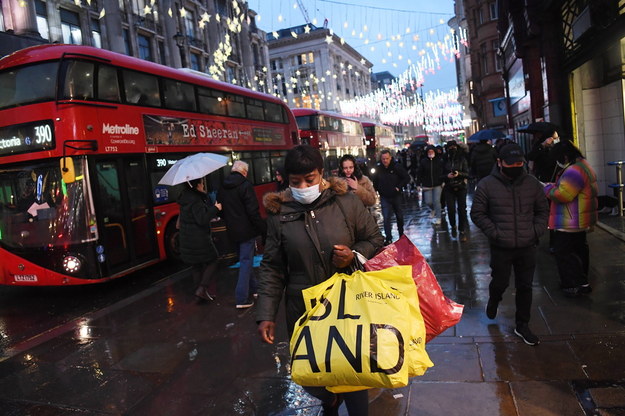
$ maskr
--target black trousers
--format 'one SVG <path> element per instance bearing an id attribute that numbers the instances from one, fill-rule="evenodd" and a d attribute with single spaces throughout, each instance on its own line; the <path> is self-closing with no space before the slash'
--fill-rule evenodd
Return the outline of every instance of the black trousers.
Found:
<path id="1" fill-rule="evenodd" d="M 458 215 L 458 231 L 463 232 L 468 231 L 468 220 L 466 210 L 466 203 L 467 191 L 466 187 L 462 187 L 454 188 L 448 185 L 443 188 L 443 192 L 448 215 L 448 222 L 452 229 L 456 229 L 456 211 Z"/>
<path id="2" fill-rule="evenodd" d="M 588 284 L 589 258 L 589 247 L 587 241 L 587 234 L 585 231 L 579 232 L 562 232 L 556 230 L 554 234 L 554 252 L 560 277 L 561 285 L 564 288 L 571 288 L 583 285 Z"/>
<path id="3" fill-rule="evenodd" d="M 491 245 L 491 260 L 490 262 L 492 279 L 489 286 L 489 296 L 498 302 L 502 300 L 502 296 L 509 285 L 511 271 L 514 269 L 514 277 L 516 292 L 515 302 L 516 304 L 516 313 L 515 317 L 517 325 L 529 323 L 532 300 L 532 285 L 536 261 L 535 256 L 536 248 L 532 246 L 524 248 L 504 248 Z"/>
<path id="4" fill-rule="evenodd" d="M 345 393 L 341 393 L 345 402 L 345 405 L 350 416 L 368 416 L 368 390 L 361 390 L 359 391 Z M 331 405 L 337 396 L 323 387 L 304 387 L 304 390 L 311 395 L 322 401 L 326 405 Z"/>

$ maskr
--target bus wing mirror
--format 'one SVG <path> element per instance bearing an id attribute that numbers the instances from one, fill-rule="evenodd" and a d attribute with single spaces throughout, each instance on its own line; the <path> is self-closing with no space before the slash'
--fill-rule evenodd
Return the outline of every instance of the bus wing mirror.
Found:
<path id="1" fill-rule="evenodd" d="M 72 157 L 63 157 L 60 161 L 60 167 L 63 181 L 67 184 L 70 184 L 76 181 L 73 159 Z"/>

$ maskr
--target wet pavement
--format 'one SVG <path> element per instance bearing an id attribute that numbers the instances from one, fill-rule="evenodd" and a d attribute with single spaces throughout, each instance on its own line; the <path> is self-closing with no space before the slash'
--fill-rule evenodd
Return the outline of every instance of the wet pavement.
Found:
<path id="1" fill-rule="evenodd" d="M 0 415 L 321 415 L 320 404 L 291 382 L 288 376 L 289 355 L 283 316 L 279 317 L 277 345 L 264 345 L 257 339 L 253 308 L 241 311 L 234 308 L 235 269 L 224 269 L 220 276 L 219 298 L 213 303 L 195 305 L 189 270 L 182 270 L 139 293 L 5 348 L 0 363 Z M 370 415 L 463 416 L 480 415 L 528 416 L 625 415 L 625 242 L 606 225 L 590 234 L 592 295 L 569 299 L 560 294 L 555 262 L 543 241 L 538 250 L 531 326 L 542 342 L 536 347 L 527 346 L 514 333 L 514 300 L 512 287 L 507 291 L 494 321 L 484 315 L 490 277 L 488 243 L 472 223 L 468 242 L 462 243 L 448 234 L 445 223 L 434 227 L 416 198 L 406 198 L 406 233 L 426 256 L 447 297 L 465 305 L 462 321 L 426 345 L 435 366 L 403 388 L 369 391 Z"/>

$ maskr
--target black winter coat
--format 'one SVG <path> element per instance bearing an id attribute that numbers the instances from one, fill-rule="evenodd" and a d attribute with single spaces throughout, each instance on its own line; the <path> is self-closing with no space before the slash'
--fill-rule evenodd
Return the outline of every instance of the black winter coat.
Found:
<path id="1" fill-rule="evenodd" d="M 348 192 L 346 182 L 338 178 L 331 178 L 320 185 L 322 192 L 319 198 L 310 205 L 302 205 L 293 199 L 290 189 L 277 193 L 265 194 L 264 203 L 268 213 L 268 229 L 265 249 L 259 272 L 259 296 L 257 304 L 257 321 L 275 321 L 282 296 L 286 296 L 286 308 L 287 330 L 291 333 L 296 320 L 304 313 L 305 309 L 301 291 L 324 281 L 339 270 L 332 264 L 333 246 L 337 244 L 345 245 L 369 258 L 382 246 L 384 239 L 374 218 L 356 195 Z"/>
<path id="2" fill-rule="evenodd" d="M 542 146 L 542 140 L 537 140 L 533 145 L 532 149 L 527 155 L 527 160 L 533 162 L 533 173 L 541 182 L 555 182 L 556 178 L 557 168 L 556 162 L 551 155 L 551 148 Z"/>
<path id="3" fill-rule="evenodd" d="M 524 248 L 537 244 L 539 237 L 546 231 L 549 212 L 549 205 L 542 186 L 536 178 L 524 172 L 520 177 L 513 181 L 503 176 L 498 169 L 493 169 L 493 173 L 480 181 L 477 186 L 474 197 L 470 215 L 472 220 L 484 233 L 493 245 L 505 248 Z"/>
<path id="4" fill-rule="evenodd" d="M 215 206 L 209 206 L 207 196 L 200 191 L 186 187 L 182 192 L 177 201 L 180 206 L 179 223 L 179 246 L 181 258 L 185 263 L 190 264 L 209 263 L 217 260 L 218 256 L 218 252 L 213 242 L 212 237 L 210 224 L 212 219 L 216 217 L 219 211 Z"/>
<path id="5" fill-rule="evenodd" d="M 479 179 L 489 175 L 496 161 L 497 155 L 496 150 L 490 145 L 486 143 L 479 143 L 473 147 L 471 154 L 471 159 L 470 166 L 475 176 Z"/>
<path id="6" fill-rule="evenodd" d="M 418 174 L 417 176 L 418 184 L 424 187 L 434 187 L 441 186 L 443 182 L 443 175 L 444 163 L 440 157 L 435 157 L 432 159 L 426 158 L 422 159 L 419 165 Z"/>
<path id="7" fill-rule="evenodd" d="M 238 172 L 232 172 L 224 181 L 218 192 L 217 199 L 222 205 L 222 218 L 224 218 L 226 224 L 228 236 L 232 241 L 238 243 L 250 240 L 257 236 L 265 236 L 266 232 L 266 222 L 260 217 L 258 202 L 252 185 L 243 175 Z"/>
<path id="8" fill-rule="evenodd" d="M 372 180 L 375 188 L 382 197 L 391 198 L 399 194 L 402 188 L 410 183 L 410 177 L 401 164 L 391 160 L 391 161 L 387 169 L 380 161 L 376 166 L 376 170 Z"/>
<path id="9" fill-rule="evenodd" d="M 468 163 L 464 154 L 460 149 L 453 153 L 447 153 L 444 158 L 443 179 L 447 190 L 456 190 L 459 188 L 466 188 L 466 182 L 469 172 Z M 458 171 L 458 176 L 453 178 L 447 178 L 448 173 Z"/>

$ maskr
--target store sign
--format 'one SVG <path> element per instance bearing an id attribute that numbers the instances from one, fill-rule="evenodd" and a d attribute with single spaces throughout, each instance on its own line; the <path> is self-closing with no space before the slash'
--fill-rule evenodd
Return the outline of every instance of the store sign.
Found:
<path id="1" fill-rule="evenodd" d="M 15 125 L 0 127 L 0 155 L 6 155 L 46 150 L 55 149 L 54 130 L 52 120 L 40 121 Z"/>

